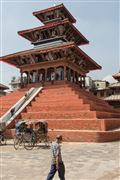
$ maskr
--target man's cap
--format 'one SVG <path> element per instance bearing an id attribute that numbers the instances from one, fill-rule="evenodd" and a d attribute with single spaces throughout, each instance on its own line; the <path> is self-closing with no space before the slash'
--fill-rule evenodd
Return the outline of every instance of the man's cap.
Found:
<path id="1" fill-rule="evenodd" d="M 58 135 L 57 134 L 56 139 L 62 140 L 62 135 Z"/>

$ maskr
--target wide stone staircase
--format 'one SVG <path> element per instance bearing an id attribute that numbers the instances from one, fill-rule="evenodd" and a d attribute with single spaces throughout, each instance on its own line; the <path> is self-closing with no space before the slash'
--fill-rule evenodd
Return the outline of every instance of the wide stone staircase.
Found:
<path id="1" fill-rule="evenodd" d="M 59 134 L 63 135 L 65 141 L 96 142 L 101 142 L 117 140 L 120 138 L 120 111 L 116 110 L 111 106 L 104 101 L 99 99 L 90 92 L 85 91 L 84 89 L 80 89 L 77 85 L 69 83 L 64 81 L 64 82 L 53 85 L 46 85 L 43 89 L 41 93 L 26 107 L 25 111 L 20 114 L 19 118 L 22 119 L 30 119 L 28 120 L 39 119 L 46 120 L 50 129 L 49 134 L 52 138 Z"/>
<path id="2" fill-rule="evenodd" d="M 19 90 L 14 91 L 10 93 L 5 96 L 0 97 L 0 117 L 4 115 L 12 106 L 18 102 L 18 100 L 20 100 L 25 94 L 27 90 L 25 89 L 21 91 Z"/>

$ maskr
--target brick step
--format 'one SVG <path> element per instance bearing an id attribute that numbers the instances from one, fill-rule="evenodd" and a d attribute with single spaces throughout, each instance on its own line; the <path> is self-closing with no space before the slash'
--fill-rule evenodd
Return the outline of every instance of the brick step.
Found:
<path id="1" fill-rule="evenodd" d="M 22 92 L 18 91 L 19 92 L 14 92 L 7 94 L 4 96 L 0 97 L 0 99 L 3 99 L 7 97 L 13 97 L 17 96 L 15 97 L 19 96 L 23 96 L 25 93 L 26 92 Z"/>
<path id="2" fill-rule="evenodd" d="M 7 112 L 8 109 L 4 110 L 0 110 L 0 113 L 5 114 L 3 113 Z"/>
<path id="3" fill-rule="evenodd" d="M 65 84 L 51 85 L 51 84 L 48 86 L 44 86 L 44 89 L 49 90 L 59 89 L 70 88 L 72 86 L 69 84 Z"/>
<path id="4" fill-rule="evenodd" d="M 73 99 L 69 97 L 67 98 L 62 97 L 64 98 L 49 99 L 45 98 L 40 99 L 42 98 L 36 98 L 36 103 L 44 103 L 42 102 L 50 104 L 49 103 L 59 104 L 57 103 L 59 102 L 64 102 L 65 103 L 70 100 L 71 103 L 78 103 L 81 102 L 79 103 L 94 105 L 95 107 L 95 105 L 99 106 L 103 106 L 107 108 L 108 106 L 105 104 L 100 102 L 96 102 L 91 100 L 86 100 L 77 98 L 75 99 L 76 98 Z"/>
<path id="5" fill-rule="evenodd" d="M 6 102 L 8 101 L 3 101 L 0 105 L 2 107 L 5 105 L 11 106 L 15 104 L 17 101 L 10 101 Z"/>
<path id="6" fill-rule="evenodd" d="M 48 104 L 41 104 L 43 105 L 40 104 L 38 105 L 35 106 L 35 105 L 27 107 L 26 109 L 29 111 L 36 112 L 44 110 L 45 111 L 52 111 L 52 110 L 56 111 L 54 110 L 59 111 L 70 111 L 74 110 L 72 111 L 77 110 L 81 110 L 79 111 L 84 110 L 90 110 L 90 106 L 88 104 L 76 106 L 76 104 L 74 107 L 74 104 L 70 106 L 71 105 L 67 105 L 67 107 L 65 104 L 61 105 L 56 105 L 52 104 L 51 106 Z"/>
<path id="7" fill-rule="evenodd" d="M 70 97 L 75 97 L 79 98 L 79 96 L 73 92 L 74 93 L 65 93 L 67 94 L 63 93 L 53 94 L 49 93 L 51 94 L 46 93 L 42 92 L 44 93 L 39 93 L 39 96 L 37 97 L 42 98 L 50 98 L 48 99 L 52 98 L 50 99 L 60 98 L 65 96 Z"/>
<path id="8" fill-rule="evenodd" d="M 105 110 L 107 112 L 117 112 L 113 109 L 106 108 L 103 106 L 104 107 L 100 106 L 90 107 L 90 105 L 88 104 L 81 104 L 77 105 L 73 103 L 74 104 L 65 105 L 67 104 L 61 104 L 63 105 L 57 104 L 50 104 L 46 103 L 46 104 L 44 103 L 40 104 L 42 103 L 36 104 L 34 102 L 32 106 L 29 106 L 26 108 L 29 113 L 29 111 L 36 112 L 44 110 L 51 111 L 53 110 L 56 111 L 54 110 L 59 111 L 72 111 L 77 110 L 82 111 L 82 110 L 86 111 L 84 110 L 99 111 L 103 111 Z"/>
<path id="9" fill-rule="evenodd" d="M 120 128 L 120 119 L 108 119 L 110 120 L 102 119 L 101 120 L 95 119 L 88 120 L 86 119 L 85 121 L 80 119 L 69 120 L 59 119 L 55 120 L 57 119 L 49 119 L 47 120 L 49 129 L 69 129 L 73 130 L 71 129 L 78 130 L 113 130 L 117 128 Z"/>
<path id="10" fill-rule="evenodd" d="M 45 94 L 45 90 L 44 92 L 39 94 L 38 98 L 43 98 L 52 99 L 59 98 L 63 98 L 64 96 L 69 98 L 70 97 L 77 97 L 79 99 L 84 98 L 82 99 L 89 100 L 94 100 L 95 102 L 96 99 L 94 98 L 89 97 L 89 98 L 85 96 L 81 96 L 78 94 L 73 92 L 69 93 L 66 93 L 66 96 L 63 91 L 63 93 L 55 94 L 48 93 L 50 94 L 46 93 Z M 106 102 L 99 99 L 97 99 L 98 100 L 96 101 L 104 104 L 108 104 Z"/>
<path id="11" fill-rule="evenodd" d="M 27 119 L 31 118 L 29 119 L 33 118 L 38 119 L 36 118 L 49 119 L 53 118 L 56 119 L 61 119 L 59 118 L 68 119 L 68 118 L 72 119 L 76 118 L 85 119 L 90 118 L 88 119 L 95 118 L 106 118 L 104 119 L 111 118 L 120 118 L 120 114 L 107 112 L 103 112 L 87 111 L 70 111 L 72 112 L 66 111 L 62 112 L 58 111 L 54 111 L 50 112 L 51 111 L 47 112 L 49 111 L 40 111 L 42 112 L 38 111 L 40 112 L 32 112 L 22 113 L 22 118 L 29 118 Z"/>
<path id="12" fill-rule="evenodd" d="M 52 90 L 54 89 L 46 90 L 48 89 L 43 89 L 41 94 L 50 95 L 60 95 L 64 94 L 62 95 L 67 94 L 75 94 L 75 93 L 72 89 L 68 88 L 69 89 L 62 89 L 64 90 L 58 89 L 56 89 Z"/>
<path id="13" fill-rule="evenodd" d="M 0 107 L 0 111 L 7 111 L 9 108 L 9 106 L 6 107 L 2 106 L 4 107 Z"/>
<path id="14" fill-rule="evenodd" d="M 75 91 L 75 95 L 76 94 L 80 97 L 78 98 L 82 98 L 88 100 L 93 100 L 98 102 L 103 103 L 108 105 L 109 104 L 105 101 L 101 99 L 100 99 L 97 97 L 93 95 L 92 95 L 88 93 L 90 92 L 82 93 L 78 91 L 79 92 Z"/>
<path id="15" fill-rule="evenodd" d="M 107 119 L 102 119 L 104 120 L 104 124 L 105 130 L 111 130 L 120 128 L 120 118 L 111 118 Z"/>
<path id="16" fill-rule="evenodd" d="M 5 109 L 9 109 L 11 106 L 12 105 L 6 104 L 2 105 L 4 104 L 0 104 L 0 109 L 5 108 Z"/>
<path id="17" fill-rule="evenodd" d="M 89 119 L 93 118 L 96 118 L 96 112 L 85 111 L 77 112 L 76 114 L 76 111 L 72 112 L 67 112 L 69 111 L 63 112 L 55 111 L 53 112 L 43 111 L 41 112 L 33 112 L 21 113 L 21 117 L 23 118 L 30 119 L 52 119 L 50 118 L 59 119 L 61 118 L 66 119 L 71 119 L 78 118 L 82 119 L 91 118 Z"/>
<path id="18" fill-rule="evenodd" d="M 49 129 L 53 129 L 51 130 L 58 129 L 64 129 L 79 130 L 102 130 L 101 122 L 102 121 L 97 119 L 89 120 L 85 120 L 85 121 L 80 119 L 74 120 L 76 119 L 72 120 L 56 119 L 49 119 L 47 120 Z"/>
<path id="19" fill-rule="evenodd" d="M 58 96 L 54 97 L 54 96 L 49 97 L 45 96 L 37 97 L 34 99 L 38 102 L 39 102 L 43 101 L 41 102 L 46 101 L 46 102 L 49 101 L 47 102 L 53 101 L 51 102 L 55 101 L 62 100 L 66 102 L 66 101 L 70 99 L 70 100 L 74 102 L 73 103 L 76 101 L 77 102 L 81 100 L 86 104 L 86 103 L 89 104 L 89 102 L 93 104 L 94 102 L 94 105 L 103 106 L 111 108 L 108 106 L 108 104 L 107 104 L 103 101 L 104 102 L 98 101 L 93 101 L 92 99 L 88 99 L 83 97 L 84 98 L 80 98 L 76 96 L 71 95 L 73 96 L 65 95 L 67 96 Z M 112 110 L 113 108 L 111 106 Z"/>
<path id="20" fill-rule="evenodd" d="M 103 100 L 97 99 L 91 97 L 87 97 L 83 95 L 79 96 L 79 98 L 81 98 L 85 101 L 95 101 L 93 102 L 103 104 L 109 106 L 108 103 Z"/>
<path id="21" fill-rule="evenodd" d="M 68 106 L 71 104 L 69 101 L 65 102 L 62 100 L 58 100 L 60 101 L 49 101 L 51 102 L 45 101 L 47 102 L 41 101 L 40 102 L 32 101 L 31 104 L 33 106 L 45 106 L 43 105 L 47 106 L 49 105 L 50 106 L 65 106 L 63 105 Z M 77 102 L 72 103 L 76 106 L 83 105 L 83 100 L 82 102 L 82 100 L 80 100 Z M 88 105 L 86 104 L 84 104 L 84 105 Z"/>
<path id="22" fill-rule="evenodd" d="M 113 141 L 120 140 L 120 130 L 116 131 L 101 131 L 97 130 L 99 131 L 91 130 L 92 131 L 88 130 L 69 130 L 69 131 L 62 129 L 64 130 L 54 129 L 54 131 L 49 131 L 49 136 L 51 141 L 55 140 L 55 137 L 59 134 L 61 134 L 63 137 L 63 143 L 64 141 L 67 142 L 109 142 Z M 7 129 L 5 134 L 6 134 L 7 139 L 8 138 L 13 138 L 15 134 L 15 129 Z"/>
<path id="23" fill-rule="evenodd" d="M 104 132 L 103 130 L 103 132 L 97 131 L 86 131 L 88 130 L 82 131 L 83 130 L 79 131 L 74 130 L 69 131 L 56 129 L 57 130 L 51 131 L 50 130 L 49 135 L 51 140 L 55 139 L 56 135 L 61 134 L 63 137 L 63 141 L 70 142 L 109 142 L 113 141 L 120 140 L 120 130 L 118 131 L 108 131 Z"/>
<path id="24" fill-rule="evenodd" d="M 9 103 L 9 102 L 13 103 L 17 102 L 20 98 L 16 99 L 12 98 L 8 100 L 6 99 L 1 102 L 2 103 Z"/>
<path id="25" fill-rule="evenodd" d="M 116 113 L 112 112 L 101 112 L 103 111 L 99 112 L 97 110 L 96 115 L 97 113 L 97 118 L 106 118 L 104 119 L 109 118 L 120 118 L 120 114 L 115 112 Z"/>
<path id="26" fill-rule="evenodd" d="M 0 117 L 4 115 L 4 112 L 0 112 Z"/>
<path id="27" fill-rule="evenodd" d="M 79 98 L 76 96 L 63 96 L 59 97 L 59 96 L 55 98 L 39 97 L 37 97 L 34 99 L 38 102 L 44 101 L 48 102 L 46 101 L 50 102 L 53 101 L 57 101 L 62 100 L 66 102 L 66 101 L 70 100 L 74 102 L 75 101 L 79 101 Z"/>
<path id="28" fill-rule="evenodd" d="M 22 97 L 24 96 L 16 96 L 18 97 L 12 96 L 14 97 L 10 96 L 12 97 L 7 97 L 3 99 L 0 99 L 0 103 L 2 101 L 8 101 L 11 100 L 9 101 L 13 100 L 16 101 Z"/>
<path id="29" fill-rule="evenodd" d="M 107 108 L 112 108 L 113 109 L 110 105 L 110 107 L 106 104 L 96 101 L 91 100 L 87 100 L 83 99 L 83 104 L 90 104 L 91 107 L 100 106 L 106 109 Z"/>
<path id="30" fill-rule="evenodd" d="M 70 93 L 75 94 L 75 91 L 71 88 L 62 89 L 58 88 L 59 89 L 53 89 L 55 90 L 51 89 L 47 90 L 49 89 L 42 89 L 41 95 L 42 94 L 48 95 L 47 94 L 49 95 L 52 94 L 54 95 L 61 94 L 65 94 L 69 93 L 72 94 Z"/>
<path id="31" fill-rule="evenodd" d="M 95 111 L 103 111 L 116 113 L 119 111 L 117 111 L 112 107 L 108 107 L 104 105 L 103 106 L 97 105 L 91 105 L 90 108 L 90 110 Z"/>
<path id="32" fill-rule="evenodd" d="M 59 86 L 56 86 L 44 87 L 44 89 L 47 93 L 47 91 L 52 92 L 57 91 L 55 90 L 60 90 L 62 93 L 65 89 L 65 91 L 72 89 L 71 90 L 73 89 L 69 86 L 63 86 L 65 85 L 61 86 L 57 85 Z"/>

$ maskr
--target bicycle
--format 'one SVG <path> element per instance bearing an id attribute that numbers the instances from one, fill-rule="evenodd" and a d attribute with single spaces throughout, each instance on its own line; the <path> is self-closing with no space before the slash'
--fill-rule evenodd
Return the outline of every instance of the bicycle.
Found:
<path id="1" fill-rule="evenodd" d="M 7 144 L 7 140 L 4 134 L 0 133 L 0 145 L 6 145 Z"/>
<path id="2" fill-rule="evenodd" d="M 17 134 L 14 139 L 14 147 L 17 151 L 21 145 L 22 148 L 22 146 L 27 150 L 32 150 L 34 146 L 35 143 L 34 138 L 32 133 L 24 132 L 20 132 L 22 133 Z"/>

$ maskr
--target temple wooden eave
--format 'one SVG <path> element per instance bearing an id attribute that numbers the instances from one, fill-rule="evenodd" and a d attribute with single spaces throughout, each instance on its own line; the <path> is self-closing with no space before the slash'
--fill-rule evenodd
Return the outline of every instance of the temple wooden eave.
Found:
<path id="1" fill-rule="evenodd" d="M 49 24 L 44 26 L 40 26 L 38 27 L 25 30 L 19 31 L 18 34 L 28 40 L 32 42 L 33 41 L 32 34 L 33 33 L 36 31 L 47 30 L 49 28 L 55 27 L 54 28 L 59 25 L 69 25 L 79 38 L 83 40 L 80 42 L 78 42 L 78 45 L 88 44 L 89 42 L 80 31 L 78 31 L 76 27 L 68 20 L 64 20 L 64 21 L 57 22 Z"/>
<path id="2" fill-rule="evenodd" d="M 33 15 L 39 19 L 41 22 L 42 20 L 42 19 L 41 15 L 45 13 L 59 9 L 63 9 L 64 12 L 65 10 L 65 14 L 66 12 L 71 22 L 74 23 L 76 22 L 76 20 L 69 11 L 63 4 L 61 4 L 53 7 L 38 11 L 34 12 L 33 11 Z"/>
<path id="3" fill-rule="evenodd" d="M 61 45 L 60 45 L 57 47 L 58 46 L 54 47 L 47 48 L 49 47 L 47 47 L 43 49 L 41 47 L 40 49 L 38 48 L 32 49 L 34 48 L 31 49 L 18 52 L 11 54 L 1 57 L 0 56 L 0 61 L 3 61 L 9 59 L 7 58 L 12 58 L 16 56 L 22 55 L 26 55 L 31 53 L 38 52 L 38 51 L 42 53 L 54 50 L 59 49 L 61 49 L 62 46 L 62 49 L 72 47 L 74 47 L 74 43 L 66 43 Z"/>
<path id="4" fill-rule="evenodd" d="M 92 70 L 101 69 L 101 66 L 99 65 L 91 58 L 84 52 L 73 43 L 65 43 L 61 45 L 60 45 L 57 47 L 52 47 L 44 49 L 32 49 L 24 51 L 19 52 L 12 54 L 2 57 L 0 57 L 0 61 L 2 61 L 6 63 L 8 63 L 15 66 L 19 68 L 18 64 L 16 63 L 15 59 L 21 56 L 37 55 L 40 54 L 49 52 L 53 52 L 56 51 L 54 52 L 60 51 L 60 52 L 65 49 L 70 49 L 70 50 L 73 55 L 75 54 L 79 54 L 75 56 L 77 56 L 77 58 L 81 58 L 80 57 L 84 60 L 81 60 L 85 62 L 89 65 L 89 70 Z"/>

